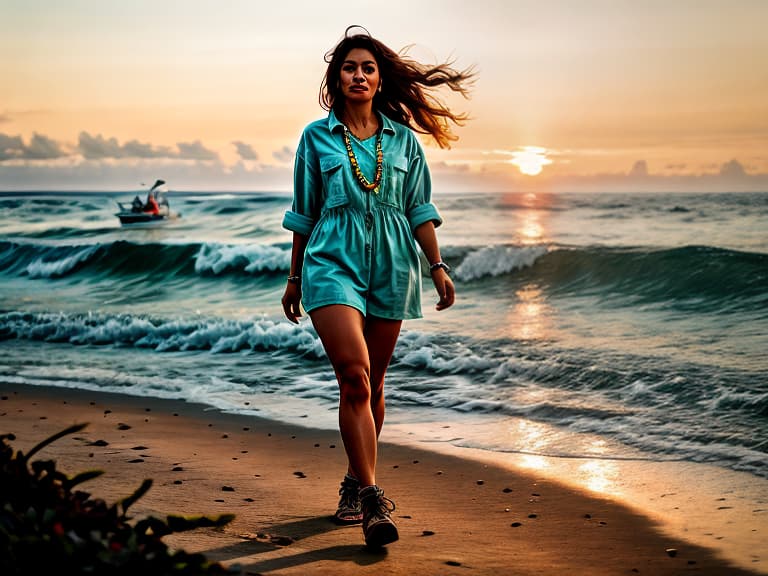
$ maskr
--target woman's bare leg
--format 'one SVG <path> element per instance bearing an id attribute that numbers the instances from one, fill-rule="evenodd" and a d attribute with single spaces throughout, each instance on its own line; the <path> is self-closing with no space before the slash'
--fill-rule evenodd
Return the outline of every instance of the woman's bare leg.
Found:
<path id="1" fill-rule="evenodd" d="M 377 438 L 380 434 L 383 425 L 385 414 L 384 381 L 386 373 L 399 336 L 402 321 L 385 319 L 369 316 L 365 320 L 364 334 L 368 350 L 370 366 L 371 409 L 375 423 Z"/>
<path id="2" fill-rule="evenodd" d="M 364 318 L 358 310 L 344 305 L 330 305 L 311 311 L 310 316 L 336 374 L 340 386 L 339 425 L 351 471 L 363 487 L 375 484 L 375 473 L 377 449 L 376 427 L 371 407 L 370 362 L 364 332 Z"/>

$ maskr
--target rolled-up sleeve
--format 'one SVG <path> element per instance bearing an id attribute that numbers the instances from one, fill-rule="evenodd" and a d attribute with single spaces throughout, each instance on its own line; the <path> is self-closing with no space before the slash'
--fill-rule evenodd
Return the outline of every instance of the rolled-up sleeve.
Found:
<path id="1" fill-rule="evenodd" d="M 442 219 L 436 207 L 431 201 L 431 176 L 420 145 L 414 141 L 415 152 L 410 162 L 408 173 L 406 189 L 406 216 L 412 231 L 425 222 L 432 221 L 436 228 L 442 224 Z"/>
<path id="2" fill-rule="evenodd" d="M 291 210 L 286 212 L 283 219 L 282 226 L 289 230 L 305 236 L 311 235 L 318 217 L 318 203 L 320 183 L 316 168 L 311 163 L 311 153 L 307 150 L 306 139 L 306 134 L 303 134 L 296 153 L 294 168 L 294 196 Z"/>

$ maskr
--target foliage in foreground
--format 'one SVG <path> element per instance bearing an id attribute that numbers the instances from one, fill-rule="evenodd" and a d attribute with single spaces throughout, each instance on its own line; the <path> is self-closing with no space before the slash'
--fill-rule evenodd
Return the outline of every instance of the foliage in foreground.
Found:
<path id="1" fill-rule="evenodd" d="M 109 506 L 104 500 L 91 498 L 89 493 L 74 489 L 78 484 L 101 475 L 103 471 L 91 470 L 70 477 L 58 470 L 54 460 L 38 460 L 30 463 L 30 458 L 44 447 L 62 437 L 82 430 L 87 425 L 79 424 L 68 428 L 41 442 L 26 454 L 14 450 L 9 442 L 16 438 L 11 434 L 0 435 L 0 573 L 4 575 L 53 573 L 74 574 L 151 576 L 189 574 L 224 574 L 229 573 L 222 565 L 208 561 L 202 554 L 191 554 L 182 550 L 172 551 L 161 541 L 163 536 L 196 528 L 224 526 L 234 518 L 231 514 L 213 518 L 169 516 L 164 520 L 150 516 L 131 524 L 127 510 L 150 489 L 152 481 L 146 479 L 133 494 Z"/>

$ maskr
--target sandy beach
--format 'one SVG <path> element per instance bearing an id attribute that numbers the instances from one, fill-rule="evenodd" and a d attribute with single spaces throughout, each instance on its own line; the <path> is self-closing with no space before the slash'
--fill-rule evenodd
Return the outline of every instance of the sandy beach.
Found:
<path id="1" fill-rule="evenodd" d="M 338 433 L 284 425 L 273 421 L 225 414 L 189 403 L 77 390 L 7 385 L 0 386 L 0 431 L 18 436 L 12 445 L 23 450 L 72 423 L 89 422 L 81 434 L 59 440 L 38 456 L 57 459 L 59 467 L 70 474 L 97 467 L 107 473 L 82 488 L 111 502 L 132 492 L 146 477 L 154 480 L 153 488 L 133 509 L 135 518 L 147 515 L 235 513 L 237 519 L 222 529 L 204 529 L 167 538 L 167 543 L 240 568 L 243 574 L 605 574 L 756 574 L 762 569 L 760 550 L 751 559 L 755 572 L 735 566 L 711 550 L 665 534 L 651 520 L 612 501 L 576 491 L 552 481 L 474 461 L 392 444 L 381 445 L 378 482 L 398 505 L 394 514 L 402 539 L 381 552 L 364 548 L 360 527 L 337 527 L 328 518 L 336 506 L 338 484 L 346 463 Z"/>

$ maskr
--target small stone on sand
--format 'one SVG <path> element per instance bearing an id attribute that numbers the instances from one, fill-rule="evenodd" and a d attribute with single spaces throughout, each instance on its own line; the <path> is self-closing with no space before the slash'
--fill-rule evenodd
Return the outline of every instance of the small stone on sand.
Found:
<path id="1" fill-rule="evenodd" d="M 664 551 L 666 552 L 668 556 L 673 558 L 676 557 L 678 551 L 674 548 L 668 548 Z"/>
<path id="2" fill-rule="evenodd" d="M 236 490 L 233 487 L 224 485 L 226 486 L 222 486 L 222 491 L 233 492 Z"/>

